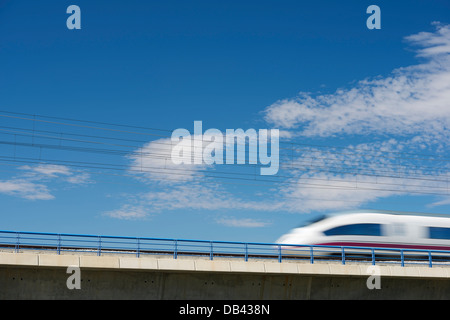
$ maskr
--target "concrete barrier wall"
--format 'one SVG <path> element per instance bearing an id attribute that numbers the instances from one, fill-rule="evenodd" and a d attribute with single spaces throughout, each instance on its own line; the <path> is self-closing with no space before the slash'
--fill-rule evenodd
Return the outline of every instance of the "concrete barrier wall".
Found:
<path id="1" fill-rule="evenodd" d="M 398 278 L 386 277 L 381 279 L 381 289 L 369 290 L 366 285 L 367 278 L 351 276 L 317 276 L 235 273 L 135 271 L 88 269 L 81 271 L 81 289 L 68 289 L 65 282 L 69 276 L 64 268 L 0 267 L 0 299 L 164 299 L 223 299 L 227 300 L 292 299 L 450 299 L 450 280 Z"/>
<path id="2" fill-rule="evenodd" d="M 385 269 L 381 275 L 381 289 L 368 290 L 366 282 L 369 275 L 361 272 L 368 266 L 292 263 L 280 263 L 228 261 L 154 259 L 146 258 L 81 256 L 71 255 L 18 254 L 0 254 L 0 299 L 222 299 L 226 300 L 291 299 L 450 299 L 450 281 L 447 268 L 434 268 L 434 277 L 431 272 L 420 277 L 421 268 L 413 267 Z M 66 283 L 70 274 L 66 273 L 68 265 L 76 265 L 80 267 L 81 277 L 81 289 L 68 289 Z"/>

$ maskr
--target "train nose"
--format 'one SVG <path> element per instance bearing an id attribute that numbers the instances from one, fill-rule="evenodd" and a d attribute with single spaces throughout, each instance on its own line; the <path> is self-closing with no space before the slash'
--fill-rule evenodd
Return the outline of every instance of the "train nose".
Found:
<path id="1" fill-rule="evenodd" d="M 298 234 L 291 233 L 282 236 L 275 242 L 278 244 L 296 244 L 303 238 L 302 236 Z"/>
<path id="2" fill-rule="evenodd" d="M 295 229 L 288 233 L 280 237 L 276 242 L 278 244 L 294 245 L 303 244 L 309 244 L 311 239 L 311 232 L 309 232 L 309 230 L 302 229 L 298 228 L 300 229 Z"/>
<path id="3" fill-rule="evenodd" d="M 289 243 L 290 236 L 288 235 L 284 235 L 282 236 L 275 241 L 275 243 L 280 244 L 285 244 Z"/>
<path id="4" fill-rule="evenodd" d="M 308 256 L 310 252 L 308 247 L 302 246 L 308 242 L 305 237 L 305 233 L 298 230 L 295 230 L 291 232 L 280 237 L 277 241 L 278 246 L 277 248 L 278 252 L 284 255 L 288 255 L 303 256 L 303 255 Z"/>

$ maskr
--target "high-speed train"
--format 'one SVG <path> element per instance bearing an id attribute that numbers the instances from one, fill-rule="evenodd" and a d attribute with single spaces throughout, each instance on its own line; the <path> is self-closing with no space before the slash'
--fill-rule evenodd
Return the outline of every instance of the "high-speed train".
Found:
<path id="1" fill-rule="evenodd" d="M 450 215 L 427 214 L 387 211 L 357 211 L 326 215 L 316 219 L 308 224 L 293 229 L 288 233 L 279 238 L 275 243 L 280 244 L 286 244 L 283 249 L 295 248 L 287 245 L 314 245 L 382 248 L 408 249 L 419 250 L 450 250 Z"/>

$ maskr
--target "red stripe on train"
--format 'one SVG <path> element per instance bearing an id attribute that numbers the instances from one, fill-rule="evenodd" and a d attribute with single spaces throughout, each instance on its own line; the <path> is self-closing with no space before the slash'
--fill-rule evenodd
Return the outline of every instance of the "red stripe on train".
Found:
<path id="1" fill-rule="evenodd" d="M 315 245 L 343 246 L 363 247 L 378 248 L 383 248 L 406 249 L 429 250 L 445 250 L 450 251 L 450 246 L 444 246 L 422 245 L 414 245 L 402 244 L 380 243 L 369 243 L 347 242 L 328 242 L 326 243 L 320 243 Z"/>

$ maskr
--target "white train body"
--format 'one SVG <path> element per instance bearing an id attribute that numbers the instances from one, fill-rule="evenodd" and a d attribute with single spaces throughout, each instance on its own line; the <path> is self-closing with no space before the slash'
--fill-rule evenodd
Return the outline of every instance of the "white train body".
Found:
<path id="1" fill-rule="evenodd" d="M 304 245 L 345 246 L 358 247 L 406 249 L 415 250 L 450 250 L 450 216 L 442 215 L 370 211 L 360 211 L 358 212 L 330 215 L 308 225 L 294 229 L 277 240 L 277 244 Z M 283 250 L 295 249 L 295 246 L 283 246 Z"/>

